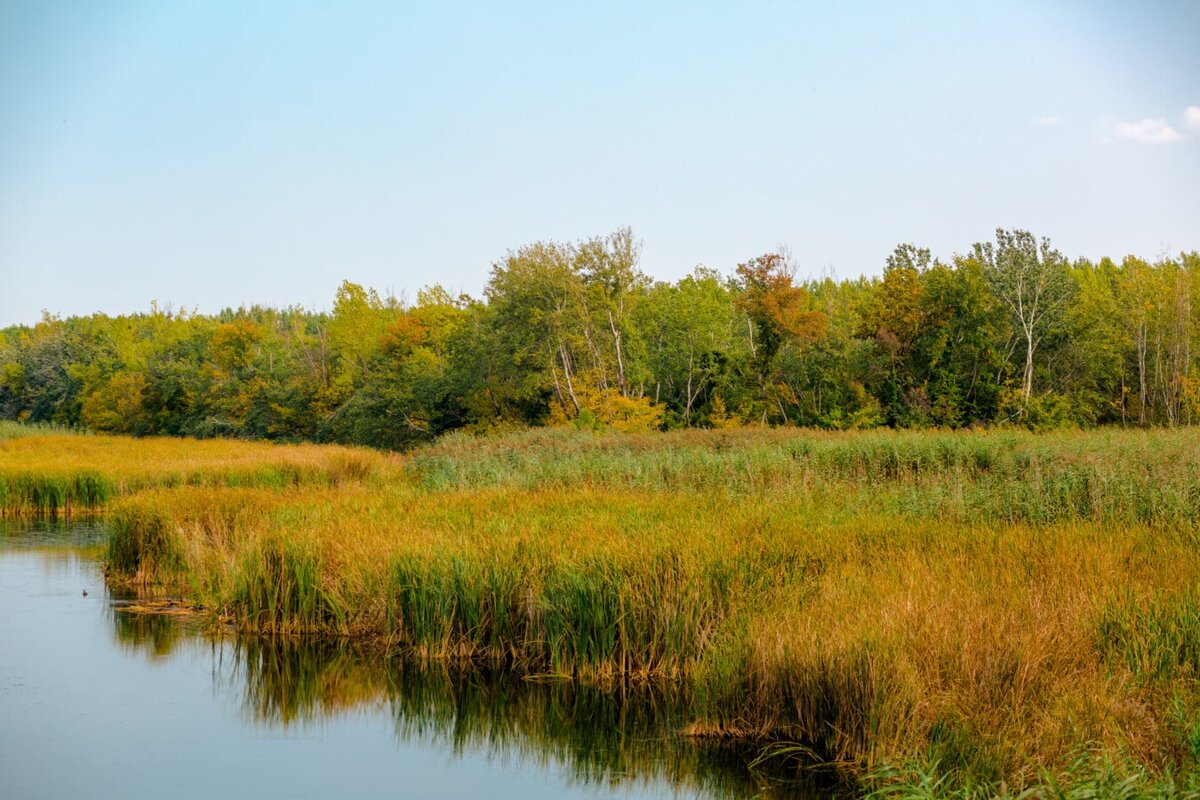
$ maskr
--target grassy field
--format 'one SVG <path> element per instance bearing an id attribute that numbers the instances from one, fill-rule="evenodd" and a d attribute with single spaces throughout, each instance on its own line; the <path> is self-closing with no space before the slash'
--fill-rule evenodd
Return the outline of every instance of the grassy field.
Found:
<path id="1" fill-rule="evenodd" d="M 0 514 L 70 515 L 105 511 L 115 500 L 147 489 L 192 486 L 217 487 L 258 487 L 275 490 L 291 487 L 325 487 L 382 478 L 396 459 L 366 449 L 310 445 L 276 445 L 238 441 L 167 438 L 137 439 L 107 436 L 79 435 L 63 431 L 0 423 Z"/>
<path id="2" fill-rule="evenodd" d="M 589 685 L 669 686 L 686 698 L 693 735 L 757 740 L 767 758 L 843 765 L 889 796 L 984 796 L 1025 791 L 1057 796 L 1177 796 L 1193 790 L 1200 770 L 1200 526 L 1200 430 L 1031 434 L 1018 432 L 829 434 L 775 430 L 617 436 L 542 430 L 498 439 L 448 438 L 397 463 L 375 454 L 331 448 L 284 448 L 244 443 L 45 437 L 0 440 L 0 475 L 50 476 L 69 485 L 80 475 L 100 474 L 113 488 L 98 505 L 111 506 L 108 565 L 114 580 L 165 585 L 248 631 L 336 636 L 434 661 L 474 660 L 522 675 L 556 676 Z M 22 500 L 11 511 L 40 507 Z"/>

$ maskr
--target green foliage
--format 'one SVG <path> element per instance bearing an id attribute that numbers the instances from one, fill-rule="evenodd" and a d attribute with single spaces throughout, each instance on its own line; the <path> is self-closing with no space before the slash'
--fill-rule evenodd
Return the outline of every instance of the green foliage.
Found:
<path id="1" fill-rule="evenodd" d="M 494 265 L 483 299 L 452 296 L 438 285 L 420 291 L 414 307 L 347 280 L 338 287 L 330 313 L 258 307 L 227 309 L 212 317 L 154 306 L 144 314 L 55 318 L 0 330 L 0 419 L 127 434 L 343 442 L 406 450 L 454 430 L 493 431 L 544 425 L 620 430 L 724 427 L 763 424 L 848 429 L 1017 425 L 1037 430 L 1107 425 L 1186 425 L 1200 422 L 1200 289 L 1200 253 L 1186 253 L 1152 263 L 1136 258 L 1070 263 L 1046 241 L 1024 231 L 996 230 L 996 239 L 942 262 L 914 244 L 899 244 L 876 279 L 801 281 L 784 253 L 770 253 L 740 264 L 730 276 L 702 267 L 676 282 L 654 282 L 639 268 L 640 247 L 629 228 L 573 243 L 541 242 L 515 249 Z"/>

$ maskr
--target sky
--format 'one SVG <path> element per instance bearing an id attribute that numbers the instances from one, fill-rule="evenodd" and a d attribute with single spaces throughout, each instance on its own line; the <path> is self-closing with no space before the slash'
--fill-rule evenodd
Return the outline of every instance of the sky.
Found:
<path id="1" fill-rule="evenodd" d="M 761 253 L 787 245 L 802 277 L 874 275 L 897 243 L 914 242 L 946 258 L 992 236 L 996 227 L 1030 229 L 1070 257 L 1154 257 L 1200 248 L 1200 7 L 1198 2 L 654 2 L 93 2 L 4 0 L 0 5 L 0 326 L 34 323 L 45 310 L 62 315 L 147 311 L 151 304 L 208 313 L 249 304 L 328 308 L 343 278 L 412 300 L 426 284 L 481 295 L 493 264 L 524 243 L 600 236 L 627 224 L 643 243 L 641 268 L 655 278 L 674 281 L 701 264 L 724 271 Z"/>

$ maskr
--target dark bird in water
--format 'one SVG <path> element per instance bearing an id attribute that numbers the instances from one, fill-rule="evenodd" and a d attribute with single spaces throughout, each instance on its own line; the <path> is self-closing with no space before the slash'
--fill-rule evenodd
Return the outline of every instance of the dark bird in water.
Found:
<path id="1" fill-rule="evenodd" d="M 88 597 L 88 593 L 86 589 L 83 589 L 82 592 L 82 596 L 86 597 L 87 595 Z"/>

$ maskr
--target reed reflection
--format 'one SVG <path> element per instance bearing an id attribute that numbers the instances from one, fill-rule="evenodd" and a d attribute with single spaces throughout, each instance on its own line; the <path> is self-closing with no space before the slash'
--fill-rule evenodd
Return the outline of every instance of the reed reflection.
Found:
<path id="1" fill-rule="evenodd" d="M 388 714 L 398 741 L 439 746 L 456 757 L 480 753 L 502 760 L 564 770 L 575 782 L 600 787 L 664 784 L 683 794 L 720 798 L 784 798 L 823 797 L 847 789 L 835 777 L 790 773 L 776 765 L 751 769 L 754 753 L 744 748 L 686 736 L 688 698 L 682 690 L 630 685 L 598 686 L 559 680 L 524 680 L 492 670 L 455 668 L 442 664 L 422 664 L 342 642 L 257 638 L 204 638 L 174 617 L 114 612 L 115 631 L 122 643 L 161 659 L 191 642 L 212 649 L 214 683 L 217 694 L 239 710 L 248 724 L 268 727 L 319 726 L 337 718 L 374 713 Z"/>

